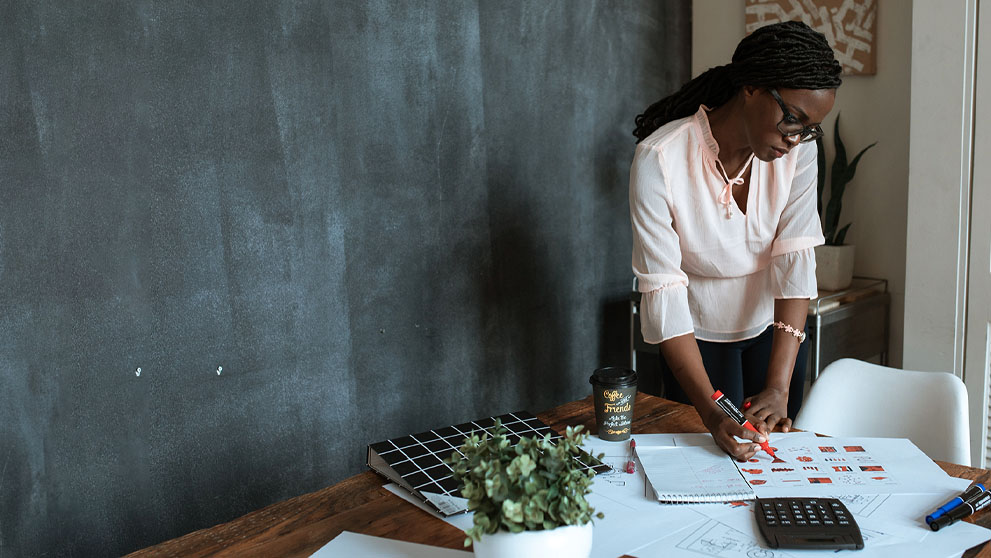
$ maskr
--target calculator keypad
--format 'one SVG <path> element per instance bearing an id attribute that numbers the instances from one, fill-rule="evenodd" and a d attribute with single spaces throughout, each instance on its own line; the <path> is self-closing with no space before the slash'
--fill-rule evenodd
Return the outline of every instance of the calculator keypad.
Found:
<path id="1" fill-rule="evenodd" d="M 842 502 L 831 498 L 775 498 L 771 499 L 758 499 L 755 512 L 760 530 L 771 547 L 804 548 L 863 548 L 863 543 L 859 528 L 851 515 Z"/>

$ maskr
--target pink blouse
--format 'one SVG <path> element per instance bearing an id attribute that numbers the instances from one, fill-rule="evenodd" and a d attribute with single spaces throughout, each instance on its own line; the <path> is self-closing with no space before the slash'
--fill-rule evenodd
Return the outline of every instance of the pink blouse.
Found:
<path id="1" fill-rule="evenodd" d="M 784 156 L 770 163 L 754 158 L 744 170 L 751 173 L 746 215 L 741 212 L 732 195 L 732 185 L 739 180 L 727 177 L 717 159 L 719 148 L 712 136 L 704 105 L 695 115 L 667 123 L 637 145 L 631 170 L 630 203 L 633 237 L 633 268 L 642 294 L 641 321 L 645 342 L 659 343 L 673 337 L 693 332 L 698 340 L 726 342 L 748 339 L 760 335 L 773 321 L 773 299 L 816 297 L 814 246 L 824 243 L 817 211 L 817 155 L 815 143 L 800 144 Z"/>

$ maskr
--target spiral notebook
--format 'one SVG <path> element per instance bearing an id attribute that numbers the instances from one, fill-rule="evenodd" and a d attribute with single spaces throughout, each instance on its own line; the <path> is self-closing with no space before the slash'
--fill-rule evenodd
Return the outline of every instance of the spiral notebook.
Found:
<path id="1" fill-rule="evenodd" d="M 637 445 L 634 451 L 647 480 L 647 491 L 653 490 L 657 500 L 664 503 L 699 503 L 726 502 L 755 499 L 755 494 L 730 457 L 714 445 L 698 446 L 648 446 L 644 447 Z"/>

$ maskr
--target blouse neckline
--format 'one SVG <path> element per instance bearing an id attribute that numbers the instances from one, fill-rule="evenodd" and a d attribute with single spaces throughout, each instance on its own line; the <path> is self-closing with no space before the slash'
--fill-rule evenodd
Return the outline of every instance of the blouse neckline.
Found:
<path id="1" fill-rule="evenodd" d="M 751 153 L 737 175 L 731 179 L 722 164 L 718 157 L 719 147 L 712 133 L 706 113 L 713 110 L 702 103 L 695 114 L 694 120 L 702 139 L 703 152 L 707 152 L 712 171 L 723 181 L 724 185 L 717 201 L 724 207 L 727 219 L 732 218 L 732 207 L 734 203 L 732 191 L 734 185 L 744 184 L 743 174 L 749 170 L 756 154 Z"/>

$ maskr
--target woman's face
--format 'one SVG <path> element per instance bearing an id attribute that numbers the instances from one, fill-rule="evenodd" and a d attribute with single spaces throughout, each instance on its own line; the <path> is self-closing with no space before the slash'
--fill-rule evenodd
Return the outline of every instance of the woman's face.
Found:
<path id="1" fill-rule="evenodd" d="M 799 136 L 784 136 L 778 128 L 778 124 L 786 117 L 783 110 L 768 88 L 745 86 L 743 90 L 745 102 L 744 116 L 747 139 L 756 157 L 763 161 L 772 161 L 784 155 L 799 143 Z M 814 126 L 821 123 L 834 106 L 835 89 L 810 90 L 806 89 L 775 89 L 791 117 L 791 125 Z"/>

